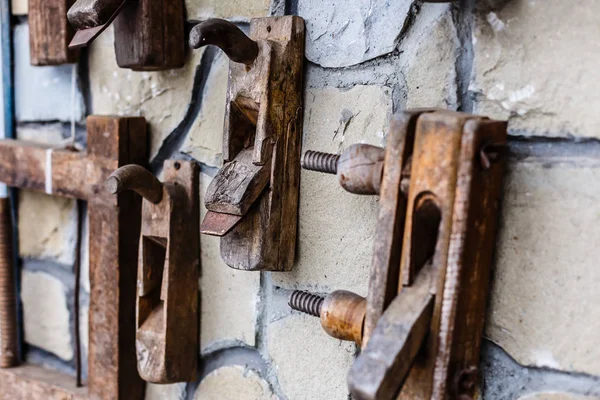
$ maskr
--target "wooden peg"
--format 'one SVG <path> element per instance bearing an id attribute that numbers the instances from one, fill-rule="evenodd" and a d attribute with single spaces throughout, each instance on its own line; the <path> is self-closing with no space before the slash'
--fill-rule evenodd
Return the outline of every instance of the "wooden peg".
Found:
<path id="1" fill-rule="evenodd" d="M 107 190 L 114 194 L 127 190 L 135 191 L 143 197 L 142 220 L 138 262 L 136 348 L 139 374 L 144 380 L 160 384 L 194 381 L 197 373 L 199 315 L 198 310 L 199 248 L 199 210 L 198 197 L 199 173 L 197 165 L 192 161 L 165 161 L 164 170 L 165 182 L 161 183 L 148 171 L 138 166 L 129 165 L 120 168 L 112 174 L 106 182 Z"/>
<path id="2" fill-rule="evenodd" d="M 289 271 L 293 266 L 295 249 L 298 206 L 302 112 L 302 88 L 304 49 L 304 24 L 302 18 L 290 16 L 252 19 L 249 38 L 233 24 L 222 20 L 209 20 L 195 27 L 190 34 L 190 46 L 196 48 L 211 44 L 219 47 L 231 58 L 224 130 L 223 153 L 225 164 L 209 187 L 206 198 L 208 213 L 201 227 L 202 233 L 221 236 L 221 255 L 227 265 L 235 269 Z"/>
<path id="3" fill-rule="evenodd" d="M 30 40 L 30 61 L 32 65 L 39 66 L 57 65 L 71 63 L 76 63 L 79 52 L 75 50 L 70 50 L 68 46 L 74 34 L 74 30 L 69 24 L 67 20 L 67 11 L 73 3 L 73 0 L 29 0 L 29 7 L 28 16 Z"/>
<path id="4" fill-rule="evenodd" d="M 114 21 L 115 41 L 115 48 L 117 63 L 121 68 L 129 68 L 133 70 L 146 71 L 163 70 L 183 67 L 185 52 L 185 28 L 183 0 L 138 0 L 134 1 L 120 0 L 77 0 L 68 11 L 68 20 L 77 31 L 69 47 L 74 48 L 84 47 L 88 45 L 98 36 Z"/>

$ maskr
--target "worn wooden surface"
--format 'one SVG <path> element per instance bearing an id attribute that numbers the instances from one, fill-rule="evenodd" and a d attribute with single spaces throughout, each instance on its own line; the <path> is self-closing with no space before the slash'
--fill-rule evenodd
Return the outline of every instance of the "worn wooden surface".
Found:
<path id="1" fill-rule="evenodd" d="M 365 298 L 351 292 L 340 290 L 332 293 L 326 297 L 322 305 L 320 316 L 321 324 L 324 330 L 331 336 L 341 340 L 353 341 L 360 346 L 362 341 L 364 320 L 366 309 L 366 300 Z"/>
<path id="2" fill-rule="evenodd" d="M 424 270 L 413 287 L 405 288 L 386 309 L 372 333 L 371 339 L 354 363 L 349 374 L 349 388 L 353 398 L 363 400 L 393 400 L 397 394 L 400 386 L 408 374 L 429 330 L 433 311 L 434 297 L 430 292 L 430 282 L 431 274 Z"/>
<path id="3" fill-rule="evenodd" d="M 406 198 L 402 191 L 402 175 L 407 166 L 412 152 L 416 122 L 421 112 L 407 112 L 393 116 L 389 130 L 385 153 L 383 174 L 381 180 L 379 202 L 380 206 L 378 215 L 370 274 L 363 343 L 367 343 L 371 333 L 386 308 L 397 295 L 400 272 L 400 261 L 402 249 L 402 241 L 405 224 L 406 212 Z"/>
<path id="4" fill-rule="evenodd" d="M 182 0 L 141 0 L 126 2 L 120 14 L 114 22 L 115 48 L 117 63 L 121 68 L 129 68 L 139 71 L 163 70 L 183 67 L 185 59 L 185 35 L 184 4 Z"/>
<path id="5" fill-rule="evenodd" d="M 227 162 L 233 160 L 242 149 L 253 147 L 253 162 L 258 165 L 271 164 L 269 186 L 254 203 L 245 216 L 221 241 L 221 255 L 227 265 L 237 269 L 287 271 L 292 269 L 295 255 L 299 192 L 304 46 L 304 21 L 298 17 L 276 17 L 251 20 L 250 38 L 258 42 L 260 55 L 249 69 L 243 64 L 231 63 L 225 126 L 224 157 Z"/>
<path id="6" fill-rule="evenodd" d="M 384 162 L 385 150 L 379 147 L 365 144 L 356 144 L 351 146 L 342 153 L 337 164 L 337 176 L 341 186 L 347 191 L 354 194 L 375 195 L 379 194 L 382 176 Z"/>
<path id="7" fill-rule="evenodd" d="M 140 227 L 141 201 L 129 193 L 124 193 L 116 199 L 102 189 L 103 183 L 113 170 L 122 165 L 132 163 L 143 164 L 147 158 L 146 121 L 142 118 L 90 116 L 87 121 L 88 137 L 88 153 L 77 153 L 61 150 L 55 150 L 16 141 L 0 141 L 0 182 L 26 189 L 49 192 L 54 195 L 78 198 L 88 201 L 88 210 L 90 237 L 90 294 L 88 372 L 88 389 L 75 389 L 75 379 L 49 371 L 41 371 L 38 367 L 28 366 L 0 371 L 0 379 L 4 399 L 69 399 L 80 398 L 101 399 L 143 399 L 144 385 L 136 370 L 135 341 L 135 302 L 137 249 Z"/>
<path id="8" fill-rule="evenodd" d="M 195 381 L 197 372 L 199 347 L 198 283 L 199 279 L 199 169 L 195 162 L 170 160 L 165 162 L 162 200 L 155 204 L 147 200 L 143 202 L 141 235 L 138 260 L 137 319 L 136 348 L 139 371 L 143 379 L 156 383 L 170 383 Z"/>
<path id="9" fill-rule="evenodd" d="M 69 9 L 67 14 L 69 22 L 75 29 L 80 30 L 99 26 L 108 23 L 111 18 L 125 0 L 76 0 Z"/>
<path id="10" fill-rule="evenodd" d="M 29 365 L 24 365 L 9 369 L 0 369 L 0 400 L 83 400 L 88 398 L 88 391 L 86 387 L 80 388 L 75 387 L 75 378 L 39 366 Z"/>
<path id="11" fill-rule="evenodd" d="M 28 17 L 30 40 L 30 56 L 31 64 L 36 66 L 55 65 L 77 62 L 78 51 L 69 50 L 68 46 L 74 34 L 74 30 L 67 21 L 67 11 L 72 4 L 74 0 L 29 0 L 29 6 Z"/>
<path id="12" fill-rule="evenodd" d="M 209 185 L 205 197 L 205 206 L 210 211 L 241 216 L 245 215 L 267 186 L 269 182 L 271 169 L 270 164 L 262 165 L 255 165 L 252 161 L 252 148 L 243 150 L 230 162 L 226 163 Z"/>
<path id="13" fill-rule="evenodd" d="M 171 69 L 183 67 L 185 56 L 185 35 L 184 4 L 183 0 L 140 0 L 134 1 L 112 0 L 78 0 L 68 12 L 69 21 L 78 31 L 71 45 L 74 48 L 87 46 L 92 41 L 114 20 L 115 48 L 117 63 L 122 68 L 128 68 L 140 71 L 150 71 Z"/>
<path id="14" fill-rule="evenodd" d="M 400 293 L 415 282 L 424 262 L 432 261 L 434 272 L 430 291 L 437 296 L 428 335 L 424 345 L 428 350 L 419 354 L 403 386 L 399 399 L 442 399 L 448 396 L 472 395 L 477 385 L 472 385 L 469 393 L 457 392 L 450 371 L 457 365 L 472 364 L 476 369 L 483 324 L 487 290 L 492 257 L 494 230 L 502 167 L 496 163 L 490 171 L 484 171 L 479 162 L 479 150 L 488 140 L 500 144 L 506 141 L 505 124 L 467 115 L 447 112 L 435 112 L 420 116 L 417 123 L 412 162 L 411 179 L 401 265 Z M 489 129 L 477 129 L 477 137 L 463 128 L 472 125 L 484 124 Z M 426 236 L 437 236 L 435 241 L 416 239 Z M 460 286 L 464 282 L 470 282 L 469 286 Z M 478 317 L 469 321 L 461 318 Z M 461 304 L 461 314 L 456 311 Z"/>

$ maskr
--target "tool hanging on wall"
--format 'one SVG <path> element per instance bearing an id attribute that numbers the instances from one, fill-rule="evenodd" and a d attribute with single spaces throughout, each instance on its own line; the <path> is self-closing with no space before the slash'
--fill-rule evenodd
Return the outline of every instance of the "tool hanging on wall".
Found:
<path id="1" fill-rule="evenodd" d="M 506 147 L 506 123 L 472 115 L 441 111 L 414 111 L 393 117 L 386 149 L 365 145 L 352 146 L 340 156 L 308 151 L 303 158 L 303 168 L 337 174 L 342 186 L 351 193 L 379 195 L 380 208 L 375 237 L 375 243 L 367 300 L 347 292 L 335 292 L 325 299 L 305 292 L 294 292 L 289 303 L 293 308 L 319 316 L 326 331 L 338 338 L 353 340 L 363 347 L 349 374 L 348 383 L 353 399 L 415 399 L 472 398 L 476 396 L 479 353 L 484 323 L 494 241 L 497 211 L 503 173 L 502 153 Z"/>
<path id="2" fill-rule="evenodd" d="M 198 327 L 199 323 L 198 304 L 199 260 L 199 171 L 195 162 L 167 160 L 164 165 L 165 182 L 161 183 L 148 170 L 136 165 L 127 165 L 116 170 L 106 182 L 106 188 L 112 195 L 128 190 L 134 191 L 143 197 L 142 219 L 138 267 L 136 330 L 136 347 L 139 373 L 144 380 L 155 383 L 189 382 L 196 380 L 198 353 Z"/>
<path id="3" fill-rule="evenodd" d="M 13 229 L 11 221 L 10 199 L 0 197 L 0 368 L 10 368 L 18 364 L 17 320 L 16 315 L 17 311 L 16 302 L 15 278 L 13 260 L 13 241 L 12 239 Z"/>
<path id="4" fill-rule="evenodd" d="M 63 399 L 141 400 L 144 396 L 144 385 L 136 370 L 134 293 L 136 289 L 135 269 L 141 221 L 141 200 L 128 192 L 113 197 L 103 189 L 104 182 L 114 170 L 125 164 L 143 164 L 147 158 L 146 119 L 139 117 L 88 116 L 87 121 L 87 151 L 81 152 L 15 140 L 0 140 L 0 181 L 10 186 L 45 193 L 49 195 L 79 199 L 87 202 L 89 227 L 89 261 L 90 283 L 88 366 L 87 387 L 77 387 L 72 376 L 39 366 L 26 364 L 0 370 L 0 398 L 36 400 Z"/>
<path id="5" fill-rule="evenodd" d="M 300 17 L 288 16 L 252 19 L 249 38 L 234 25 L 224 20 L 211 19 L 196 26 L 190 33 L 190 46 L 195 49 L 209 44 L 219 46 L 231 60 L 229 74 L 223 146 L 224 165 L 208 188 L 205 201 L 208 212 L 201 226 L 202 233 L 221 237 L 221 255 L 226 264 L 233 268 L 244 270 L 290 271 L 293 267 L 296 238 L 300 170 L 299 166 L 302 128 L 302 93 L 304 46 L 304 22 Z"/>
<path id="6" fill-rule="evenodd" d="M 67 21 L 67 11 L 72 4 L 74 0 L 29 0 L 28 11 L 28 18 L 30 45 L 30 64 L 37 66 L 57 65 L 77 62 L 79 52 L 74 49 L 69 49 L 69 43 L 74 35 L 74 30 Z"/>
<path id="7" fill-rule="evenodd" d="M 72 50 L 89 45 L 96 38 L 114 21 L 115 48 L 117 63 L 121 68 L 128 68 L 138 71 L 152 71 L 179 68 L 184 65 L 185 49 L 185 35 L 184 4 L 183 0 L 138 0 L 134 1 L 120 0 L 77 0 L 68 11 L 68 19 L 70 23 L 77 31 L 69 46 Z"/>

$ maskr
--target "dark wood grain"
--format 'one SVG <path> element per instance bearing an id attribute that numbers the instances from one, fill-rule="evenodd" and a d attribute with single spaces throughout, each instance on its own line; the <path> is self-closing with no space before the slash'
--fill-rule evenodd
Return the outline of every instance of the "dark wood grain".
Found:
<path id="1" fill-rule="evenodd" d="M 183 67 L 185 58 L 185 34 L 184 5 L 182 0 L 140 0 L 126 2 L 119 15 L 114 22 L 115 48 L 117 62 L 119 67 L 142 71 L 163 70 Z"/>
<path id="2" fill-rule="evenodd" d="M 30 40 L 30 56 L 31 64 L 37 66 L 56 65 L 76 62 L 79 54 L 77 51 L 69 50 L 68 46 L 74 34 L 74 30 L 67 21 L 67 11 L 73 3 L 73 0 L 29 0 L 29 7 L 28 16 Z"/>
<path id="3" fill-rule="evenodd" d="M 231 63 L 226 113 L 224 145 L 224 158 L 226 162 L 232 161 L 243 148 L 242 143 L 254 142 L 252 162 L 257 165 L 271 165 L 269 186 L 254 203 L 245 216 L 221 241 L 221 254 L 226 264 L 236 269 L 286 271 L 292 270 L 295 256 L 300 170 L 300 156 L 302 124 L 302 102 L 304 47 L 304 21 L 298 17 L 276 17 L 251 20 L 250 38 L 259 44 L 259 55 L 250 69 L 245 64 Z"/>
<path id="4" fill-rule="evenodd" d="M 271 170 L 269 165 L 256 165 L 252 162 L 253 152 L 253 148 L 242 150 L 233 161 L 226 163 L 208 187 L 205 197 L 205 206 L 210 211 L 241 216 L 245 215 L 269 183 Z"/>

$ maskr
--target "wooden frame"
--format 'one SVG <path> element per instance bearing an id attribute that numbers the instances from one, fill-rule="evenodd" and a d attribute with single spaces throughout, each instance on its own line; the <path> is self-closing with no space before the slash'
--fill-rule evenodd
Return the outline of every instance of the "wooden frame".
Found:
<path id="1" fill-rule="evenodd" d="M 146 119 L 139 117 L 118 117 L 90 116 L 87 121 L 88 135 L 88 153 L 76 152 L 12 140 L 0 140 L 0 181 L 14 187 L 45 192 L 52 195 L 80 199 L 88 202 L 90 238 L 90 282 L 91 286 L 89 318 L 88 387 L 76 388 L 74 378 L 36 366 L 26 365 L 8 369 L 0 369 L 0 399 L 143 399 L 145 385 L 137 373 L 135 347 L 135 295 L 141 212 L 141 199 L 129 191 L 114 197 L 104 189 L 104 181 L 116 169 L 126 164 L 143 164 L 147 158 Z"/>

